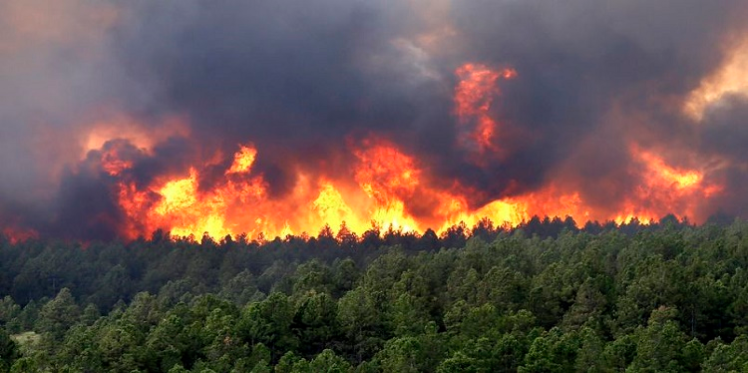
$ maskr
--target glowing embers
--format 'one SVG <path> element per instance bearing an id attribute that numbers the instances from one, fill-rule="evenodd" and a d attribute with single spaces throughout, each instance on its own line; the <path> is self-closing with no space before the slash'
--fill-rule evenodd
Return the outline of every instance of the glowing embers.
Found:
<path id="1" fill-rule="evenodd" d="M 492 117 L 490 109 L 494 99 L 500 92 L 497 83 L 500 78 L 511 79 L 517 76 L 517 72 L 513 69 L 495 70 L 481 64 L 466 63 L 457 69 L 456 73 L 460 81 L 456 87 L 454 95 L 455 112 L 463 129 L 458 140 L 462 146 L 482 154 L 487 152 L 500 153 L 501 149 L 497 144 L 496 140 L 499 123 Z"/>

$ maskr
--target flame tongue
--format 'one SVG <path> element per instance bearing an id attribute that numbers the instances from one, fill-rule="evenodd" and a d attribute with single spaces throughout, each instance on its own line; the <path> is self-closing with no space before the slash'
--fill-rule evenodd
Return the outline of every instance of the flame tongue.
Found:
<path id="1" fill-rule="evenodd" d="M 250 146 L 240 146 L 240 150 L 235 154 L 235 158 L 233 163 L 227 172 L 227 174 L 238 173 L 249 173 L 256 159 L 257 151 L 254 147 Z"/>
<path id="2" fill-rule="evenodd" d="M 498 153 L 501 149 L 496 144 L 496 140 L 499 124 L 491 115 L 490 110 L 494 99 L 500 92 L 497 85 L 499 78 L 510 79 L 517 77 L 517 72 L 512 69 L 505 69 L 501 71 L 493 70 L 484 65 L 468 63 L 457 69 L 456 74 L 461 79 L 455 90 L 455 112 L 464 131 L 459 140 L 463 146 L 474 150 L 483 155 L 487 152 Z"/>

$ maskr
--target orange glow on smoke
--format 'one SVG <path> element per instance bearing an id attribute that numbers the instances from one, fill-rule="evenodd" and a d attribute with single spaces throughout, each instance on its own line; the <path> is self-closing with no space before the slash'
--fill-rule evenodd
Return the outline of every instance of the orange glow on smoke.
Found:
<path id="1" fill-rule="evenodd" d="M 38 233 L 36 231 L 29 229 L 12 226 L 10 226 L 2 229 L 0 232 L 4 236 L 13 244 L 33 239 L 38 237 Z"/>
<path id="2" fill-rule="evenodd" d="M 482 64 L 467 63 L 457 69 L 456 73 L 460 80 L 456 88 L 454 97 L 455 105 L 455 113 L 458 117 L 461 124 L 469 130 L 460 139 L 463 145 L 476 150 L 482 154 L 487 151 L 496 152 L 502 150 L 495 144 L 498 128 L 498 124 L 491 115 L 490 110 L 494 97 L 500 93 L 496 82 L 501 78 L 510 79 L 517 77 L 517 73 L 514 69 L 494 70 Z"/>
<path id="3" fill-rule="evenodd" d="M 119 176 L 123 171 L 133 167 L 133 162 L 123 159 L 120 153 L 121 148 L 119 144 L 102 151 L 100 160 L 102 169 L 111 176 Z"/>
<path id="4" fill-rule="evenodd" d="M 732 94 L 737 94 L 748 95 L 748 39 L 737 44 L 728 54 L 723 66 L 722 66 L 710 76 L 701 81 L 699 87 L 691 92 L 686 101 L 684 109 L 687 115 L 691 116 L 694 120 L 701 120 L 707 108 L 716 103 L 727 95 Z"/>
<path id="5" fill-rule="evenodd" d="M 136 147 L 150 151 L 155 145 L 166 140 L 171 137 L 176 136 L 188 136 L 190 132 L 185 120 L 178 117 L 171 117 L 166 119 L 160 123 L 150 126 L 146 126 L 131 118 L 122 116 L 110 120 L 93 124 L 85 137 L 81 141 L 81 158 L 83 158 L 91 151 L 100 149 L 108 142 L 112 140 L 126 140 Z"/>

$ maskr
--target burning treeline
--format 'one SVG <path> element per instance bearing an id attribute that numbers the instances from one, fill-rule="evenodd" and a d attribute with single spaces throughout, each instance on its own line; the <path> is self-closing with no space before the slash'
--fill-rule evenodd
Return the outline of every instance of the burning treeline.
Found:
<path id="1" fill-rule="evenodd" d="M 0 75 L 10 77 L 0 89 L 8 98 L 0 103 L 0 173 L 0 224 L 3 234 L 19 240 L 37 235 L 78 239 L 132 239 L 161 229 L 177 236 L 235 236 L 245 233 L 251 238 L 314 234 L 327 227 L 361 233 L 373 227 L 421 233 L 430 228 L 440 233 L 461 222 L 471 227 L 487 217 L 496 225 L 515 226 L 535 216 L 571 217 L 579 224 L 589 221 L 646 222 L 671 213 L 699 224 L 716 212 L 748 218 L 748 199 L 743 191 L 748 179 L 747 83 L 748 51 L 745 2 L 729 1 L 704 11 L 701 2 L 662 0 L 656 9 L 638 2 L 581 0 L 562 8 L 552 0 L 477 2 L 407 0 L 400 3 L 326 0 L 319 4 L 289 0 L 263 4 L 238 2 L 209 6 L 200 2 L 117 4 L 79 0 L 59 0 L 54 16 L 33 18 L 41 2 L 12 0 L 0 8 L 9 32 L 0 37 Z"/>
<path id="2" fill-rule="evenodd" d="M 679 168 L 668 164 L 663 158 L 634 144 L 628 149 L 633 162 L 629 177 L 638 181 L 637 187 L 621 197 L 623 202 L 617 210 L 599 210 L 585 201 L 584 196 L 558 179 L 528 192 L 517 192 L 476 205 L 470 195 L 481 193 L 457 180 L 438 180 L 427 163 L 404 151 L 385 137 L 372 132 L 360 138 L 349 137 L 342 147 L 347 160 L 340 163 L 345 169 L 327 173 L 329 167 L 291 164 L 292 186 L 281 195 L 274 194 L 262 171 L 256 171 L 255 162 L 262 156 L 252 142 L 240 143 L 229 149 L 206 150 L 206 158 L 170 173 L 152 175 L 147 182 L 136 180 L 137 164 L 153 161 L 155 143 L 148 136 L 133 129 L 130 134 L 105 140 L 109 128 L 105 125 L 89 134 L 89 143 L 103 142 L 100 148 L 90 150 L 86 155 L 91 166 L 107 180 L 116 209 L 114 224 L 118 235 L 130 239 L 150 234 L 159 228 L 179 237 L 208 235 L 215 238 L 245 234 L 252 238 L 307 234 L 314 234 L 326 227 L 347 229 L 359 234 L 373 227 L 421 233 L 430 227 L 440 233 L 461 222 L 471 227 L 486 218 L 500 225 L 515 226 L 535 216 L 571 217 L 580 222 L 595 220 L 624 223 L 636 218 L 644 222 L 672 213 L 682 217 L 696 217 L 698 205 L 721 191 L 721 186 L 704 181 L 703 170 Z M 485 65 L 468 63 L 455 70 L 458 82 L 454 90 L 454 113 L 458 136 L 456 142 L 467 150 L 470 161 L 479 167 L 486 162 L 500 161 L 512 150 L 502 139 L 503 132 L 512 130 L 491 113 L 491 106 L 501 98 L 500 81 L 520 78 L 514 69 L 495 69 Z M 171 128 L 173 136 L 189 136 L 189 124 L 174 119 L 166 128 Z"/>

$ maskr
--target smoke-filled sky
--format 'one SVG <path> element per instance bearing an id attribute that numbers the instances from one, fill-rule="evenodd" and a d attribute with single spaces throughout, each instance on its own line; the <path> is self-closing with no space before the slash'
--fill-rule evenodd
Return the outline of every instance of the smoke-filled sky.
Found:
<path id="1" fill-rule="evenodd" d="M 748 122 L 748 2 L 741 0 L 706 2 L 702 0 L 459 0 L 181 1 L 7 0 L 0 2 L 0 225 L 32 229 L 50 237 L 111 238 L 119 235 L 124 219 L 111 175 L 102 171 L 102 160 L 110 150 L 128 161 L 128 180 L 142 190 L 166 175 L 184 177 L 195 164 L 202 164 L 199 188 L 209 190 L 229 165 L 240 144 L 251 144 L 258 152 L 252 173 L 262 176 L 270 199 L 282 199 L 299 186 L 299 170 L 316 169 L 327 178 L 344 179 L 357 159 L 356 150 L 377 138 L 415 159 L 434 189 L 462 191 L 471 210 L 491 202 L 554 188 L 561 194 L 575 193 L 593 218 L 614 216 L 628 204 L 657 205 L 669 190 L 649 190 L 647 164 L 654 157 L 670 170 L 695 170 L 705 191 L 699 201 L 669 201 L 666 207 L 698 221 L 718 212 L 748 217 Z M 488 94 L 471 118 L 460 117 L 455 98 L 468 71 L 513 72 L 488 80 Z M 409 217 L 425 217 L 436 209 L 417 191 L 404 198 Z M 485 119 L 495 124 L 488 146 L 470 136 Z"/>

